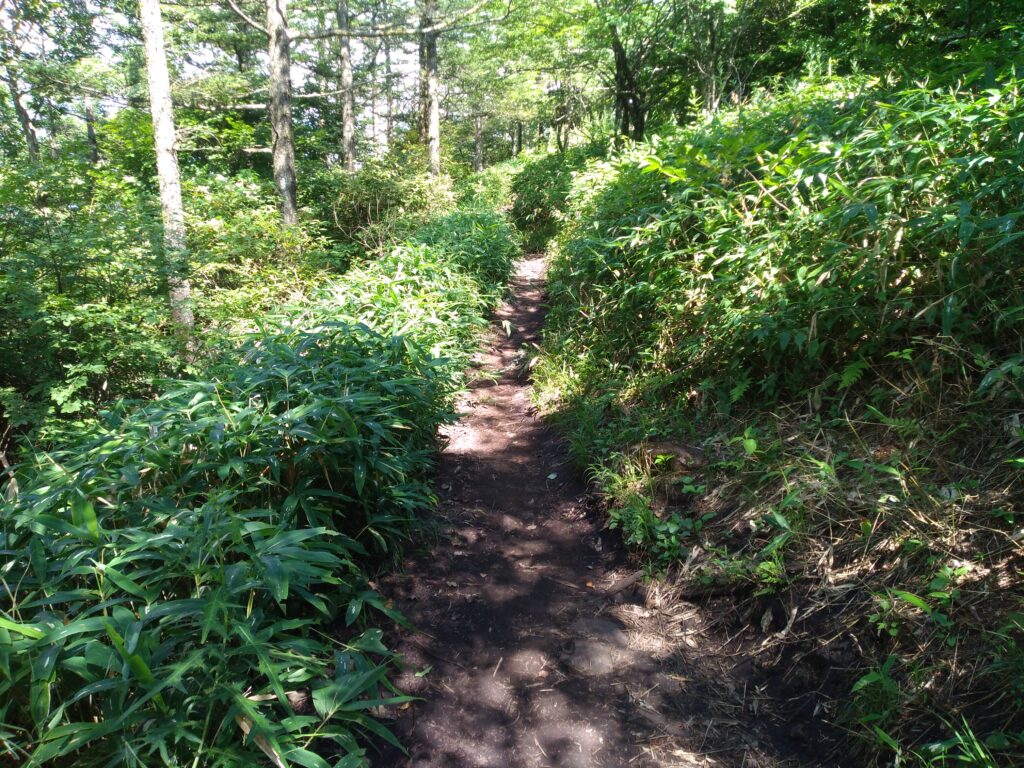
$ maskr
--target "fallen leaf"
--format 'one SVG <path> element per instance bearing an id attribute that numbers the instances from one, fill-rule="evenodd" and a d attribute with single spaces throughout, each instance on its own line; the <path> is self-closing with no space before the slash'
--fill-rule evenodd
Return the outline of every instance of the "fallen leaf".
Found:
<path id="1" fill-rule="evenodd" d="M 278 768 L 286 768 L 284 761 L 265 737 L 258 734 L 252 739 L 255 743 L 270 759 L 273 764 Z M 236 723 L 242 731 L 246 738 L 252 730 L 253 724 L 252 720 L 245 715 L 235 716 Z"/>

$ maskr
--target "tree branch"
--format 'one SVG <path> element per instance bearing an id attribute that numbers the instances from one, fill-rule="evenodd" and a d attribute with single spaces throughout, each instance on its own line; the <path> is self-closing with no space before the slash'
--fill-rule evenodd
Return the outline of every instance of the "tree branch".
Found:
<path id="1" fill-rule="evenodd" d="M 440 34 L 458 28 L 466 28 L 471 25 L 456 26 L 460 20 L 476 14 L 492 0 L 480 0 L 476 4 L 462 12 L 440 23 L 433 24 L 429 27 L 417 26 L 396 26 L 347 29 L 331 28 L 317 32 L 302 32 L 289 35 L 291 40 L 317 40 L 337 37 L 360 38 L 409 37 L 427 34 Z M 472 26 L 499 22 L 507 18 L 511 12 L 513 0 L 508 0 L 506 11 L 501 17 L 479 21 Z"/>
<path id="2" fill-rule="evenodd" d="M 269 37 L 270 33 L 268 29 L 254 20 L 241 9 L 234 0 L 227 0 L 227 2 L 232 11 L 244 22 L 251 27 L 263 33 Z"/>
<path id="3" fill-rule="evenodd" d="M 175 107 L 183 109 L 207 112 L 251 111 L 265 111 L 269 108 L 267 103 L 245 103 L 223 104 L 215 104 L 188 102 L 181 102 L 175 101 Z"/>
<path id="4" fill-rule="evenodd" d="M 175 106 L 179 108 L 208 112 L 253 111 L 264 111 L 268 109 L 268 102 L 228 103 L 220 104 L 200 102 L 175 101 Z M 320 99 L 343 94 L 344 90 L 334 90 L 321 92 L 297 93 L 292 96 L 293 101 Z"/>

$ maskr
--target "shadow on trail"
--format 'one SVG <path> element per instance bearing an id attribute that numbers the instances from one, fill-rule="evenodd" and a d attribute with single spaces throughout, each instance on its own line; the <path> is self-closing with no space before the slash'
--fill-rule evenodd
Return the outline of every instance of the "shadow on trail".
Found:
<path id="1" fill-rule="evenodd" d="M 530 256 L 519 263 L 512 301 L 497 312 L 494 334 L 480 362 L 480 375 L 461 407 L 461 420 L 450 428 L 438 475 L 440 539 L 435 546 L 407 558 L 403 573 L 389 576 L 378 586 L 417 628 L 397 641 L 407 666 L 396 682 L 401 690 L 424 699 L 395 712 L 391 726 L 410 752 L 389 751 L 373 757 L 373 765 L 424 768 L 583 768 L 662 765 L 703 766 L 783 764 L 749 741 L 692 751 L 679 745 L 707 741 L 720 712 L 709 712 L 708 692 L 729 682 L 699 669 L 686 670 L 672 644 L 643 643 L 610 609 L 645 610 L 621 594 L 610 600 L 598 589 L 613 580 L 608 574 L 619 556 L 586 509 L 585 488 L 571 467 L 563 444 L 534 413 L 520 357 L 522 348 L 537 341 L 543 317 L 543 260 Z"/>

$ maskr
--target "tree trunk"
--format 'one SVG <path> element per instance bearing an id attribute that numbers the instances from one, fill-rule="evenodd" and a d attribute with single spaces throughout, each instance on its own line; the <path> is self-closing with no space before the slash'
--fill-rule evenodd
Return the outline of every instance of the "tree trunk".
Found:
<path id="1" fill-rule="evenodd" d="M 344 168 L 349 172 L 354 172 L 356 163 L 355 150 L 355 112 L 352 57 L 349 36 L 340 37 L 339 63 L 342 97 L 342 152 Z M 349 31 L 350 23 L 348 0 L 338 0 L 336 11 L 338 29 Z"/>
<path id="2" fill-rule="evenodd" d="M 272 135 L 273 172 L 283 223 L 290 226 L 297 223 L 297 181 L 292 114 L 292 96 L 290 76 L 290 44 L 287 23 L 287 0 L 267 0 L 267 26 L 269 37 L 269 113 Z"/>
<path id="3" fill-rule="evenodd" d="M 426 98 L 423 106 L 430 174 L 435 177 L 440 176 L 441 168 L 439 84 L 438 65 L 438 48 L 437 44 L 439 33 L 435 31 L 421 32 L 421 95 Z M 437 19 L 437 0 L 424 0 L 423 13 L 421 20 L 421 29 L 431 29 Z"/>
<path id="4" fill-rule="evenodd" d="M 393 146 L 394 134 L 394 105 L 392 64 L 391 43 L 389 38 L 386 35 L 383 39 L 383 44 L 385 59 L 385 84 L 386 114 L 385 137 L 388 150 Z"/>
<path id="5" fill-rule="evenodd" d="M 640 142 L 644 139 L 646 118 L 645 109 L 642 101 L 638 95 L 634 95 L 631 102 L 633 130 L 632 134 L 634 141 Z"/>
<path id="6" fill-rule="evenodd" d="M 59 138 L 60 126 L 58 121 L 57 112 L 53 100 L 48 97 L 44 97 L 44 102 L 46 106 L 48 148 L 48 152 L 51 158 L 57 158 L 60 154 Z"/>
<path id="7" fill-rule="evenodd" d="M 84 106 L 86 127 L 87 141 L 89 148 L 90 161 L 92 165 L 97 165 L 100 159 L 100 155 L 95 127 L 95 117 L 92 99 L 89 95 L 84 98 Z"/>
<path id="8" fill-rule="evenodd" d="M 418 48 L 419 75 L 418 82 L 418 96 L 419 118 L 418 134 L 421 141 L 425 142 L 427 137 L 429 117 L 428 76 L 426 64 L 426 47 L 425 36 L 420 33 Z"/>
<path id="9" fill-rule="evenodd" d="M 22 96 L 18 88 L 16 78 L 11 68 L 7 67 L 5 71 L 7 82 L 13 105 L 21 126 L 30 158 L 34 162 L 39 160 L 40 148 L 37 134 L 30 114 L 22 101 Z"/>
<path id="10" fill-rule="evenodd" d="M 515 129 L 514 152 L 517 156 L 523 151 L 523 136 L 524 130 L 522 121 L 517 121 Z"/>
<path id="11" fill-rule="evenodd" d="M 611 26 L 611 42 L 615 65 L 616 111 L 620 124 L 620 135 L 632 138 L 638 142 L 644 138 L 646 110 L 627 56 L 616 27 Z"/>
<path id="12" fill-rule="evenodd" d="M 233 46 L 238 72 L 244 74 L 247 70 L 247 58 L 243 47 L 236 42 Z"/>
<path id="13" fill-rule="evenodd" d="M 379 99 L 378 76 L 379 66 L 378 59 L 381 52 L 381 46 L 379 40 L 374 47 L 368 63 L 370 83 L 369 106 L 369 136 L 373 144 L 373 153 L 380 157 L 382 144 L 378 125 L 380 112 L 378 103 Z M 371 16 L 374 26 L 377 26 L 376 13 Z"/>
<path id="14" fill-rule="evenodd" d="M 479 172 L 483 170 L 484 166 L 484 136 L 483 132 L 484 124 L 484 119 L 483 115 L 478 114 L 475 116 L 474 131 L 474 137 L 475 141 L 474 152 L 474 165 L 475 171 Z"/>
<path id="15" fill-rule="evenodd" d="M 159 0 L 140 0 L 140 18 L 144 41 L 156 156 L 160 198 L 163 222 L 163 240 L 172 320 L 181 332 L 188 334 L 193 329 L 194 320 L 190 302 L 190 286 L 187 276 L 187 260 L 184 213 L 182 203 L 180 178 L 176 153 L 174 121 L 170 85 L 165 52 Z"/>

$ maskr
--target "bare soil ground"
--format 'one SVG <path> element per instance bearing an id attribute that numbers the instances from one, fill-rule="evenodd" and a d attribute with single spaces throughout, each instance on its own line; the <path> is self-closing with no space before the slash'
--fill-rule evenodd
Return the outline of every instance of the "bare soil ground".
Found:
<path id="1" fill-rule="evenodd" d="M 597 511 L 559 438 L 542 422 L 531 405 L 525 349 L 537 342 L 543 318 L 544 261 L 533 255 L 519 262 L 511 300 L 496 313 L 493 332 L 457 424 L 451 427 L 439 470 L 438 538 L 409 555 L 402 571 L 377 584 L 417 628 L 394 639 L 406 662 L 398 687 L 423 699 L 394 712 L 391 727 L 407 747 L 407 755 L 396 750 L 374 756 L 373 765 L 436 768 L 679 766 L 842 766 L 832 748 L 834 734 L 824 731 L 803 690 L 796 707 L 792 689 L 758 666 L 722 617 L 722 606 L 689 604 L 665 586 L 649 586 L 623 578 L 633 573 L 614 537 L 603 531 Z"/>

